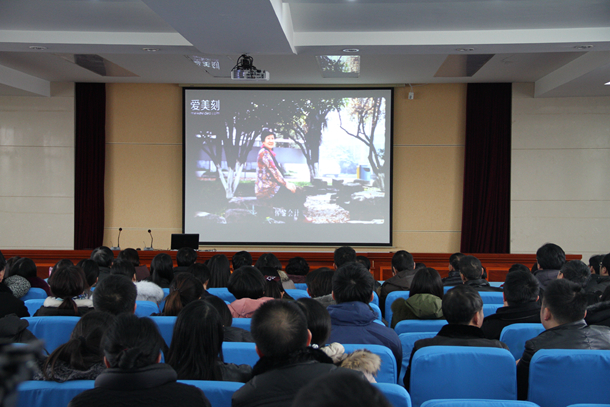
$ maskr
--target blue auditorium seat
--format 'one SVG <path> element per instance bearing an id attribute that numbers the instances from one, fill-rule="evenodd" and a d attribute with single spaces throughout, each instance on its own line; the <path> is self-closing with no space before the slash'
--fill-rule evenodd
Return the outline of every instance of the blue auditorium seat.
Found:
<path id="1" fill-rule="evenodd" d="M 396 299 L 401 298 L 405 299 L 409 298 L 410 291 L 394 291 L 389 293 L 385 300 L 385 313 L 384 317 L 391 325 L 391 321 L 393 313 L 391 309 L 391 305 Z"/>
<path id="2" fill-rule="evenodd" d="M 306 290 L 296 289 L 286 289 L 285 292 L 291 297 L 295 300 L 299 299 L 300 298 L 310 298 L 310 297 Z"/>
<path id="3" fill-rule="evenodd" d="M 45 342 L 45 349 L 51 354 L 55 349 L 69 340 L 72 332 L 80 317 L 62 316 L 44 316 L 42 317 L 33 317 L 21 318 L 28 321 L 29 325 L 28 330 L 34 334 L 39 339 L 43 339 Z"/>
<path id="4" fill-rule="evenodd" d="M 150 318 L 157 326 L 161 335 L 165 341 L 168 346 L 170 346 L 173 333 L 173 330 L 177 317 L 173 316 L 152 316 L 148 318 Z"/>
<path id="5" fill-rule="evenodd" d="M 366 349 L 381 357 L 381 368 L 376 378 L 376 382 L 383 383 L 397 384 L 398 375 L 397 362 L 393 354 L 389 348 L 381 345 L 367 344 L 343 344 L 346 353 L 350 353 L 360 349 Z"/>
<path id="6" fill-rule="evenodd" d="M 484 315 L 485 317 L 496 313 L 497 309 L 504 306 L 503 304 L 484 304 L 483 307 Z"/>
<path id="7" fill-rule="evenodd" d="M 370 302 L 372 303 L 378 306 L 379 306 L 379 298 L 378 294 L 374 291 L 373 292 L 373 300 Z"/>
<path id="8" fill-rule="evenodd" d="M 244 383 L 224 381 L 212 381 L 190 380 L 178 380 L 178 382 L 194 386 L 199 388 L 203 391 L 213 407 L 231 407 L 231 399 L 234 392 L 243 386 Z"/>
<path id="9" fill-rule="evenodd" d="M 46 298 L 45 296 L 45 299 L 32 299 L 24 300 L 24 303 L 31 317 L 32 316 L 38 311 L 38 309 L 42 307 L 44 302 Z"/>
<path id="10" fill-rule="evenodd" d="M 255 343 L 247 342 L 223 342 L 222 346 L 224 359 L 225 363 L 246 364 L 252 366 L 258 362 L 259 358 L 255 348 Z"/>
<path id="11" fill-rule="evenodd" d="M 484 304 L 499 304 L 503 305 L 504 301 L 503 292 L 481 291 L 479 293 Z"/>
<path id="12" fill-rule="evenodd" d="M 307 284 L 305 283 L 295 283 L 295 287 L 296 289 L 305 290 L 306 292 L 307 288 Z"/>
<path id="13" fill-rule="evenodd" d="M 250 331 L 251 322 L 251 318 L 233 318 L 232 321 L 232 325 L 230 326 L 244 329 Z"/>
<path id="14" fill-rule="evenodd" d="M 86 390 L 94 388 L 94 380 L 76 380 L 59 383 L 52 381 L 26 381 L 20 384 L 18 388 L 19 393 L 17 407 L 66 407 L 71 400 L 76 396 Z"/>
<path id="15" fill-rule="evenodd" d="M 536 404 L 528 401 L 506 400 L 473 399 L 436 399 L 434 400 L 429 400 L 423 403 L 420 407 L 540 407 Z"/>
<path id="16" fill-rule="evenodd" d="M 408 392 L 401 386 L 396 384 L 386 383 L 374 383 L 373 385 L 383 392 L 383 393 L 390 402 L 393 407 L 412 407 L 411 400 Z"/>
<path id="17" fill-rule="evenodd" d="M 166 298 L 169 294 L 169 288 L 163 288 L 164 296 L 163 300 L 158 304 L 158 308 L 160 312 L 163 312 L 166 299 Z"/>
<path id="18" fill-rule="evenodd" d="M 438 333 L 443 326 L 447 324 L 447 322 L 444 318 L 439 320 L 404 320 L 399 322 L 394 328 L 397 334 L 399 335 L 403 333 L 414 332 L 431 332 Z"/>
<path id="19" fill-rule="evenodd" d="M 219 287 L 215 288 L 209 288 L 207 289 L 208 293 L 209 293 L 218 297 L 230 303 L 236 300 L 236 299 L 233 294 L 230 293 L 226 287 Z"/>
<path id="20" fill-rule="evenodd" d="M 422 339 L 429 338 L 436 336 L 437 332 L 412 332 L 408 333 L 404 333 L 399 335 L 402 347 L 402 354 L 403 354 L 400 374 L 399 375 L 399 384 L 403 383 L 403 381 L 409 362 L 411 353 L 414 347 L 414 343 L 418 340 Z"/>
<path id="21" fill-rule="evenodd" d="M 37 299 L 43 299 L 43 300 L 47 298 L 47 295 L 45 291 L 41 288 L 35 287 L 33 287 L 29 289 L 29 290 L 26 294 L 20 298 L 24 302 L 28 300 Z"/>
<path id="22" fill-rule="evenodd" d="M 153 314 L 154 313 L 158 313 L 159 309 L 156 303 L 151 301 L 136 301 L 136 306 L 135 315 L 139 317 L 147 317 Z"/>
<path id="23" fill-rule="evenodd" d="M 514 324 L 504 327 L 500 336 L 500 340 L 506 344 L 516 360 L 520 359 L 525 348 L 525 343 L 526 341 L 535 337 L 545 330 L 541 323 L 523 323 L 519 324 Z"/>
<path id="24" fill-rule="evenodd" d="M 379 306 L 371 302 L 369 305 L 373 310 L 375 313 L 377 318 L 376 319 L 380 321 L 382 321 L 382 314 L 380 309 Z"/>

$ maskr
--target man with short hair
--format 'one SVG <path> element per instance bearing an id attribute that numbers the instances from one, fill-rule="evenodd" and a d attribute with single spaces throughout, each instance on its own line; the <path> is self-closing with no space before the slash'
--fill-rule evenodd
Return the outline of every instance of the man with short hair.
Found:
<path id="1" fill-rule="evenodd" d="M 332 328 L 329 342 L 360 344 L 378 344 L 388 347 L 395 356 L 399 371 L 402 358 L 402 346 L 397 334 L 394 330 L 375 322 L 376 316 L 369 304 L 373 298 L 374 279 L 370 272 L 361 264 L 356 262 L 351 262 L 342 266 L 335 272 L 332 282 L 332 295 L 338 304 L 327 306 L 331 319 Z"/>
<path id="2" fill-rule="evenodd" d="M 610 350 L 610 328 L 605 326 L 588 326 L 584 320 L 587 304 L 587 299 L 584 291 L 581 286 L 565 279 L 557 279 L 550 282 L 547 286 L 542 302 L 540 317 L 545 330 L 536 337 L 526 342 L 524 352 L 517 365 L 518 399 L 527 400 L 530 362 L 535 353 L 541 349 L 600 349 Z"/>
<path id="3" fill-rule="evenodd" d="M 246 251 L 239 251 L 232 256 L 231 260 L 233 268 L 233 270 L 236 270 L 243 266 L 251 266 L 253 265 L 253 261 L 252 257 L 250 253 Z"/>
<path id="4" fill-rule="evenodd" d="M 307 327 L 307 321 L 305 315 L 295 303 L 281 300 L 272 300 L 261 305 L 253 315 L 251 325 L 251 332 L 256 345 L 256 351 L 260 357 L 253 369 L 253 378 L 236 391 L 232 397 L 232 407 L 266 406 L 283 407 L 289 407 L 299 390 L 313 380 L 323 375 L 341 370 L 328 357 L 328 363 L 320 363 L 319 351 L 309 348 L 312 336 Z"/>
<path id="5" fill-rule="evenodd" d="M 336 302 L 332 295 L 332 281 L 335 271 L 336 270 L 326 267 L 322 267 L 308 273 L 306 277 L 307 291 L 310 297 L 320 302 L 325 307 L 336 304 Z"/>
<path id="6" fill-rule="evenodd" d="M 463 284 L 472 287 L 478 291 L 502 291 L 502 288 L 490 286 L 489 282 L 482 278 L 483 270 L 482 265 L 478 258 L 471 256 L 463 256 L 459 261 L 459 269 Z"/>
<path id="7" fill-rule="evenodd" d="M 449 325 L 444 325 L 436 336 L 416 341 L 410 356 L 410 361 L 404 379 L 404 385 L 409 391 L 410 382 L 411 362 L 415 353 L 421 348 L 429 346 L 464 346 L 508 348 L 504 343 L 497 340 L 485 338 L 481 327 L 484 319 L 482 298 L 474 288 L 467 285 L 459 285 L 447 291 L 442 300 L 442 308 L 443 314 Z M 468 375 L 474 372 L 463 372 Z M 459 374 L 457 371 L 451 374 Z"/>
<path id="8" fill-rule="evenodd" d="M 565 262 L 565 253 L 561 247 L 552 243 L 546 243 L 537 250 L 536 255 L 538 269 L 532 273 L 539 280 L 541 293 L 542 294 L 548 284 L 557 278 L 559 271 Z"/>
<path id="9" fill-rule="evenodd" d="M 310 270 L 308 262 L 302 257 L 297 256 L 292 258 L 291 258 L 286 266 L 285 271 L 289 278 L 295 283 L 306 283 L 306 277 Z"/>
<path id="10" fill-rule="evenodd" d="M 176 257 L 177 267 L 173 268 L 173 273 L 174 275 L 180 272 L 186 272 L 188 268 L 196 262 L 198 257 L 197 252 L 193 248 L 189 247 L 183 247 L 178 250 Z"/>
<path id="11" fill-rule="evenodd" d="M 385 312 L 385 301 L 389 293 L 395 291 L 406 291 L 410 290 L 411 283 L 416 272 L 413 256 L 408 252 L 404 250 L 399 250 L 393 255 L 391 263 L 393 276 L 385 281 L 381 287 L 380 298 L 380 308 L 382 312 Z"/>
<path id="12" fill-rule="evenodd" d="M 133 283 L 128 279 L 121 275 L 110 275 L 97 284 L 96 288 L 93 292 L 92 300 L 94 309 L 100 311 L 107 312 L 116 315 L 125 312 L 134 313 L 136 306 L 137 289 Z"/>
<path id="13" fill-rule="evenodd" d="M 121 259 L 130 261 L 134 265 L 136 272 L 136 277 L 137 281 L 141 281 L 148 278 L 150 276 L 150 272 L 146 265 L 140 265 L 140 262 L 138 253 L 135 249 L 131 248 L 127 248 L 119 252 L 117 259 Z"/>
<path id="14" fill-rule="evenodd" d="M 602 256 L 599 264 L 599 275 L 594 275 L 595 277 L 590 279 L 587 284 L 585 288 L 586 292 L 591 296 L 599 299 L 604 292 L 610 285 L 610 254 Z M 606 261 L 604 264 L 604 259 Z"/>
<path id="15" fill-rule="evenodd" d="M 136 287 L 137 293 L 136 301 L 150 301 L 158 304 L 162 301 L 165 295 L 161 287 L 154 283 L 149 281 L 137 281 L 137 275 L 136 270 L 132 263 L 127 260 L 117 259 L 113 264 L 110 275 L 120 275 L 125 277 L 134 283 Z"/>
<path id="16" fill-rule="evenodd" d="M 459 252 L 451 255 L 449 259 L 449 263 L 448 268 L 449 272 L 448 277 L 443 278 L 442 281 L 444 286 L 452 286 L 459 285 L 463 284 L 459 269 L 459 260 L 465 255 Z"/>
<path id="17" fill-rule="evenodd" d="M 352 247 L 348 246 L 338 247 L 334 252 L 334 268 L 337 269 L 343 265 L 349 262 L 355 262 L 357 258 L 356 251 Z"/>
<path id="18" fill-rule="evenodd" d="M 98 283 L 102 281 L 110 275 L 110 268 L 112 265 L 114 258 L 114 254 L 111 249 L 105 246 L 100 246 L 91 252 L 90 259 L 96 262 L 99 268 Z"/>
<path id="19" fill-rule="evenodd" d="M 486 338 L 493 339 L 499 339 L 503 328 L 509 325 L 517 323 L 540 323 L 540 306 L 537 301 L 539 292 L 539 284 L 537 279 L 528 271 L 519 270 L 508 273 L 505 281 L 503 294 L 504 300 L 504 306 L 497 309 L 496 313 L 485 317 L 481 328 Z"/>
<path id="20" fill-rule="evenodd" d="M 584 288 L 589 280 L 590 275 L 590 268 L 583 262 L 579 260 L 571 260 L 573 261 L 566 262 L 561 268 L 558 274 L 557 279 L 566 279 L 575 283 L 579 285 Z"/>

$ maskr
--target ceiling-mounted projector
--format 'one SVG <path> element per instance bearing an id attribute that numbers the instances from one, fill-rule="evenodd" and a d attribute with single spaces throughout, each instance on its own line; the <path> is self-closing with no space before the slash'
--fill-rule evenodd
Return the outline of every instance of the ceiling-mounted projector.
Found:
<path id="1" fill-rule="evenodd" d="M 238 59 L 236 65 L 232 68 L 231 73 L 231 79 L 234 80 L 262 81 L 268 81 L 270 78 L 269 72 L 262 70 L 258 70 L 253 64 L 253 58 L 246 54 L 242 54 Z"/>

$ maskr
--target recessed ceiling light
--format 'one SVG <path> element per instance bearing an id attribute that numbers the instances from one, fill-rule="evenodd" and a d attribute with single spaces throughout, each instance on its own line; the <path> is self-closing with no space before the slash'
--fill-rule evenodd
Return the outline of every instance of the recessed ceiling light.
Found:
<path id="1" fill-rule="evenodd" d="M 359 52 L 359 49 L 355 48 L 345 48 L 347 49 L 343 49 L 342 51 L 348 53 L 354 53 Z"/>
<path id="2" fill-rule="evenodd" d="M 157 48 L 145 48 L 147 47 L 141 49 L 148 52 L 156 52 L 160 50 Z"/>
<path id="3" fill-rule="evenodd" d="M 579 46 L 574 46 L 575 49 L 577 49 L 581 50 L 593 48 L 593 45 L 577 45 Z"/>
<path id="4" fill-rule="evenodd" d="M 47 48 L 48 47 L 40 46 L 29 46 L 29 49 L 36 50 L 46 50 Z"/>
<path id="5" fill-rule="evenodd" d="M 459 48 L 457 49 L 456 50 L 456 51 L 461 52 L 471 52 L 475 50 L 475 48 Z"/>

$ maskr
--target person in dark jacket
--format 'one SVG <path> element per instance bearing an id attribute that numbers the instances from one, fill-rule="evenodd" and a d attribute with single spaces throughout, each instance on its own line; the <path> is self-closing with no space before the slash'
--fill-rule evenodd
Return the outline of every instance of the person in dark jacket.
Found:
<path id="1" fill-rule="evenodd" d="M 419 349 L 429 346 L 460 346 L 493 347 L 508 349 L 507 345 L 500 341 L 486 338 L 481 328 L 484 319 L 483 310 L 483 302 L 478 292 L 472 287 L 465 285 L 459 285 L 449 290 L 444 296 L 442 302 L 442 310 L 448 324 L 443 327 L 435 337 L 418 340 L 414 345 L 404 379 L 404 386 L 408 391 L 410 386 L 411 364 L 414 355 Z M 460 374 L 458 371 L 451 374 Z M 469 375 L 473 372 L 464 372 Z"/>
<path id="2" fill-rule="evenodd" d="M 537 268 L 532 274 L 539 280 L 540 286 L 541 296 L 549 283 L 557 278 L 559 271 L 565 263 L 565 253 L 561 247 L 552 243 L 547 243 L 539 248 L 536 253 L 537 263 L 536 262 Z"/>
<path id="3" fill-rule="evenodd" d="M 201 390 L 195 387 L 176 382 L 177 375 L 170 365 L 160 363 L 162 346 L 164 342 L 154 322 L 148 318 L 139 318 L 132 314 L 123 313 L 119 315 L 102 340 L 102 347 L 104 354 L 104 362 L 107 368 L 95 381 L 94 388 L 83 392 L 72 399 L 68 407 L 95 407 L 112 406 L 149 407 L 211 407 L 210 403 Z"/>
<path id="4" fill-rule="evenodd" d="M 93 300 L 82 297 L 86 284 L 84 272 L 79 268 L 75 266 L 59 269 L 53 273 L 50 283 L 52 295 L 45 300 L 42 307 L 37 310 L 34 316 L 81 316 L 93 309 Z"/>
<path id="5" fill-rule="evenodd" d="M 11 314 L 15 314 L 19 317 L 29 317 L 30 315 L 23 301 L 15 297 L 9 287 L 4 284 L 4 279 L 6 263 L 5 258 L 0 251 L 0 318 Z"/>
<path id="6" fill-rule="evenodd" d="M 188 268 L 194 264 L 197 260 L 198 255 L 196 251 L 192 248 L 188 247 L 184 247 L 179 249 L 176 255 L 176 259 L 177 267 L 173 268 L 173 273 L 176 274 L 180 272 L 186 272 Z"/>
<path id="7" fill-rule="evenodd" d="M 497 309 L 496 313 L 485 317 L 481 328 L 484 333 L 486 338 L 493 339 L 499 339 L 503 328 L 509 325 L 517 323 L 540 323 L 540 306 L 538 302 L 539 286 L 538 280 L 528 271 L 514 271 L 507 274 L 504 286 L 504 302 L 505 306 Z"/>
<path id="8" fill-rule="evenodd" d="M 2 317 L 0 317 L 0 345 L 3 345 L 13 343 L 25 343 L 38 340 L 28 329 L 29 324 L 28 321 L 20 318 L 14 314 L 10 314 Z"/>
<path id="9" fill-rule="evenodd" d="M 602 325 L 610 327 L 610 286 L 604 292 L 601 297 L 600 302 L 587 306 L 587 312 L 585 318 L 585 322 L 589 325 Z"/>
<path id="10" fill-rule="evenodd" d="M 415 263 L 412 255 L 408 252 L 404 250 L 399 250 L 392 257 L 392 277 L 386 280 L 382 285 L 379 297 L 380 303 L 379 303 L 382 313 L 385 313 L 385 301 L 389 293 L 395 291 L 409 291 L 414 277 L 417 271 L 415 268 Z"/>
<path id="11" fill-rule="evenodd" d="M 22 258 L 13 264 L 11 271 L 11 275 L 15 275 L 20 276 L 24 278 L 29 282 L 31 287 L 40 288 L 44 290 L 48 296 L 52 294 L 49 286 L 47 282 L 37 276 L 37 269 L 36 265 L 32 259 L 26 258 Z"/>
<path id="12" fill-rule="evenodd" d="M 502 291 L 502 288 L 490 286 L 489 282 L 482 277 L 483 273 L 483 268 L 479 259 L 473 256 L 464 256 L 459 261 L 459 268 L 463 283 L 465 285 L 472 287 L 478 291 Z"/>
<path id="13" fill-rule="evenodd" d="M 459 260 L 465 255 L 459 252 L 451 255 L 449 259 L 449 264 L 448 268 L 449 270 L 448 277 L 442 279 L 443 285 L 446 286 L 450 286 L 461 285 L 463 282 L 459 270 Z"/>
<path id="14" fill-rule="evenodd" d="M 541 308 L 541 321 L 546 330 L 536 337 L 526 342 L 524 352 L 517 365 L 518 398 L 522 400 L 527 399 L 528 391 L 530 362 L 534 354 L 541 349 L 595 349 L 610 350 L 610 328 L 603 326 L 588 326 L 584 320 L 587 304 L 587 299 L 583 288 L 579 285 L 564 279 L 558 279 L 549 283 L 546 289 Z"/>
<path id="15" fill-rule="evenodd" d="M 253 315 L 251 327 L 251 331 L 256 343 L 256 350 L 260 357 L 253 369 L 253 378 L 233 394 L 232 401 L 232 407 L 253 407 L 257 406 L 274 407 L 289 407 L 298 391 L 314 379 L 330 373 L 340 371 L 324 353 L 317 349 L 313 349 L 309 346 L 311 339 L 311 334 L 308 330 L 306 317 L 299 307 L 294 302 L 279 300 L 273 300 L 263 304 Z"/>
<path id="16" fill-rule="evenodd" d="M 99 268 L 98 283 L 102 281 L 110 275 L 110 268 L 114 260 L 114 253 L 108 247 L 104 246 L 100 246 L 91 252 L 90 259 L 96 262 Z"/>
<path id="17" fill-rule="evenodd" d="M 600 265 L 600 274 L 595 276 L 597 278 L 591 278 L 585 287 L 585 291 L 591 296 L 599 298 L 606 289 L 606 288 L 610 286 L 610 254 L 606 254 L 602 259 Z"/>

